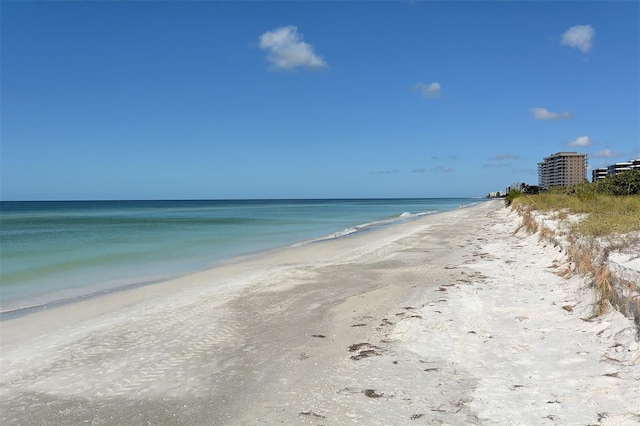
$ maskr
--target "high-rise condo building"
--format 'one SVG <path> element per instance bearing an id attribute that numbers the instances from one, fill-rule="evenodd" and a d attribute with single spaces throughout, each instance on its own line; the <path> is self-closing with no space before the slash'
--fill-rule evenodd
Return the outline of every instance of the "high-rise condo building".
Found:
<path id="1" fill-rule="evenodd" d="M 538 184 L 540 188 L 545 189 L 556 186 L 568 186 L 585 182 L 588 163 L 588 155 L 575 152 L 559 152 L 544 158 L 543 162 L 538 163 Z"/>

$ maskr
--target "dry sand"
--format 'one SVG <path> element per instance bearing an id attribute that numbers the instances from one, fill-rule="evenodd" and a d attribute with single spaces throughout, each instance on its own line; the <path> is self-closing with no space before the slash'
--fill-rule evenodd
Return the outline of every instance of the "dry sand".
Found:
<path id="1" fill-rule="evenodd" d="M 326 424 L 401 425 L 438 424 L 638 424 L 640 420 L 640 353 L 633 323 L 614 311 L 599 319 L 590 318 L 592 294 L 578 277 L 567 280 L 554 273 L 565 267 L 565 253 L 537 242 L 537 236 L 512 235 L 519 220 L 497 200 L 370 233 L 252 256 L 214 269 L 168 282 L 113 294 L 1 322 L 0 421 L 3 425 L 123 424 L 214 425 Z"/>

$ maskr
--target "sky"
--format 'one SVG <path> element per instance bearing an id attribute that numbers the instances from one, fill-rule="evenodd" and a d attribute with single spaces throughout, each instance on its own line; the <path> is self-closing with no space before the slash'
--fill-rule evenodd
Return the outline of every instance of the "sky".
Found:
<path id="1" fill-rule="evenodd" d="M 537 185 L 537 162 L 560 150 L 589 153 L 589 169 L 640 157 L 640 3 L 634 1 L 486 2 L 215 2 L 195 1 L 41 2 L 3 1 L 0 7 L 1 32 L 0 117 L 0 199 L 7 200 L 331 198 L 474 197 L 501 190 L 515 182 Z"/>

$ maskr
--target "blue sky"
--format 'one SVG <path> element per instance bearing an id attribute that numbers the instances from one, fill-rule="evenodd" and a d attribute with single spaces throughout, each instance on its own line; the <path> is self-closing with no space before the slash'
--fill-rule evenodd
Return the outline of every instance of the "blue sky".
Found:
<path id="1" fill-rule="evenodd" d="M 591 168 L 640 157 L 640 7 L 638 2 L 1 2 L 1 197 L 5 200 L 309 198 L 481 196 L 516 182 L 537 183 L 536 163 L 556 151 L 588 152 Z"/>

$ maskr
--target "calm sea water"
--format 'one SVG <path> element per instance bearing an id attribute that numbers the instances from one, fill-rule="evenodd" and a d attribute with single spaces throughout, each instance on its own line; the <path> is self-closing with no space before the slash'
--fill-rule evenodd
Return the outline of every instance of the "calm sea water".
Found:
<path id="1" fill-rule="evenodd" d="M 404 221 L 427 214 L 449 210 L 479 202 L 475 199 L 374 199 L 370 200 L 267 200 L 203 201 L 84 201 L 62 202 L 0 202 L 0 311 L 5 313 L 31 307 L 44 305 L 126 286 L 152 282 L 211 267 L 222 260 L 236 256 L 292 244 L 342 236 Z"/>

